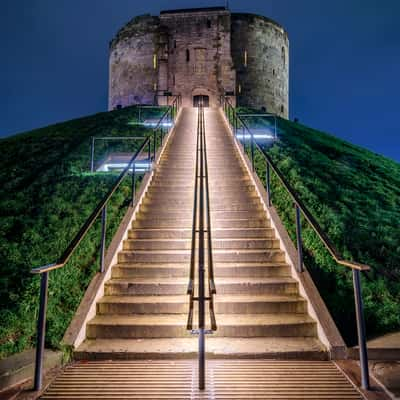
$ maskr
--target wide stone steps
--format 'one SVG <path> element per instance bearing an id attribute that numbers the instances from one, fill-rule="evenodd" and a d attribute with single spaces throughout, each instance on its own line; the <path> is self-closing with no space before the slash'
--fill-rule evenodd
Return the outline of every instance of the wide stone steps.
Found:
<path id="1" fill-rule="evenodd" d="M 144 218 L 141 216 L 133 222 L 132 227 L 135 228 L 187 228 L 192 227 L 193 218 Z M 243 218 L 241 219 L 237 218 L 235 219 L 218 219 L 213 221 L 213 229 L 224 228 L 270 228 L 270 221 L 262 218 L 253 218 L 249 219 Z"/>
<path id="2" fill-rule="evenodd" d="M 189 263 L 178 263 L 124 263 L 116 264 L 112 270 L 112 278 L 151 278 L 155 279 L 173 277 L 188 277 Z M 217 277 L 224 277 L 229 278 L 234 277 L 251 278 L 261 277 L 290 277 L 290 267 L 285 263 L 281 263 L 277 262 L 275 263 L 214 263 L 214 275 Z"/>
<path id="3" fill-rule="evenodd" d="M 208 357 L 212 359 L 207 364 L 206 387 L 204 391 L 198 390 L 198 370 L 196 360 L 183 360 L 177 361 L 167 357 L 163 360 L 154 360 L 152 356 L 156 353 L 152 349 L 167 355 L 173 354 L 180 346 L 189 359 L 195 348 L 195 339 L 180 339 L 176 346 L 168 346 L 163 339 L 148 340 L 145 344 L 149 346 L 146 359 L 124 360 L 124 353 L 119 351 L 120 359 L 113 361 L 107 361 L 107 354 L 111 354 L 115 348 L 120 350 L 121 342 L 139 352 L 140 344 L 133 339 L 110 344 L 103 340 L 98 346 L 91 344 L 82 354 L 93 354 L 99 351 L 99 360 L 90 362 L 77 362 L 70 365 L 54 380 L 42 398 L 47 400 L 58 399 L 162 399 L 186 400 L 215 399 L 243 400 L 254 399 L 289 400 L 360 400 L 364 397 L 351 383 L 334 363 L 318 358 L 317 348 L 313 353 L 317 357 L 312 361 L 295 361 L 292 356 L 286 360 L 258 359 L 260 352 L 251 357 L 242 352 L 238 360 L 223 359 L 224 352 L 217 337 L 210 340 L 211 350 Z M 298 358 L 303 354 L 311 354 L 314 345 L 310 340 L 308 344 L 309 352 L 296 351 L 288 346 L 288 353 Z M 277 347 L 285 347 L 283 340 L 279 345 L 271 340 L 264 345 L 277 350 L 276 355 L 282 354 Z M 241 346 L 234 342 L 234 350 L 239 351 Z M 253 348 L 258 345 L 255 339 Z M 104 351 L 99 347 L 104 344 Z"/>
<path id="4" fill-rule="evenodd" d="M 227 338 L 215 337 L 210 334 L 207 338 L 206 353 L 207 359 L 251 359 L 254 366 L 254 359 L 286 359 L 327 360 L 328 356 L 325 349 L 317 339 L 310 337 L 261 337 L 237 338 L 233 337 Z M 198 350 L 198 341 L 196 336 L 184 338 L 152 338 L 130 339 L 87 339 L 74 354 L 75 359 L 80 360 L 96 359 L 101 360 L 127 360 L 140 359 L 144 360 L 155 359 L 168 359 L 175 360 L 179 358 L 196 359 Z M 312 382 L 316 383 L 317 371 L 312 375 Z M 304 382 L 304 377 L 300 380 Z"/>
<path id="5" fill-rule="evenodd" d="M 191 250 L 191 240 L 187 239 L 130 239 L 124 241 L 123 248 L 125 250 Z M 212 243 L 212 247 L 214 250 L 219 249 L 235 250 L 248 249 L 272 249 L 279 250 L 279 239 L 273 239 L 255 238 L 251 239 L 234 239 L 230 238 L 228 239 L 213 239 Z"/>
<path id="6" fill-rule="evenodd" d="M 190 336 L 186 328 L 187 314 L 152 314 L 114 315 L 98 315 L 87 324 L 87 338 L 139 338 L 186 337 Z M 212 334 L 216 337 L 290 337 L 295 336 L 312 337 L 316 335 L 316 323 L 306 314 L 292 313 L 285 313 L 284 315 L 276 314 L 219 314 L 218 330 Z"/>
<path id="7" fill-rule="evenodd" d="M 221 295 L 216 298 L 215 305 L 215 311 L 220 314 L 254 314 L 277 313 L 306 313 L 306 303 L 304 299 L 295 295 L 260 295 L 256 296 L 252 295 Z M 129 315 L 134 314 L 182 314 L 188 312 L 187 295 L 173 296 L 159 296 L 104 296 L 97 304 L 97 308 L 98 314 L 125 314 Z"/>
<path id="8" fill-rule="evenodd" d="M 194 358 L 197 354 L 197 337 L 186 330 L 189 301 L 187 293 L 190 265 L 195 175 L 195 139 L 197 115 L 195 110 L 185 110 L 178 123 L 175 134 L 155 169 L 153 178 L 137 213 L 111 272 L 111 279 L 104 284 L 104 295 L 97 303 L 97 314 L 87 325 L 87 339 L 75 353 L 75 359 L 163 359 Z M 322 360 L 328 357 L 326 350 L 318 340 L 316 323 L 307 313 L 307 302 L 299 293 L 299 282 L 294 278 L 274 229 L 265 212 L 253 182 L 236 151 L 218 111 L 209 109 L 206 113 L 210 113 L 206 125 L 214 271 L 217 294 L 213 297 L 218 330 L 212 335 L 207 335 L 206 351 L 209 358 L 276 358 Z M 195 304 L 194 329 L 197 322 L 197 304 Z M 197 272 L 194 288 L 198 293 Z M 207 304 L 206 322 L 210 323 Z"/>
<path id="9" fill-rule="evenodd" d="M 245 249 L 227 250 L 225 249 L 213 249 L 213 258 L 215 262 L 281 262 L 285 261 L 285 256 L 282 250 L 274 249 L 269 250 Z M 190 262 L 190 250 L 154 250 L 150 251 L 144 250 L 122 250 L 118 255 L 118 262 Z"/>
<path id="10" fill-rule="evenodd" d="M 128 278 L 111 278 L 105 285 L 105 295 L 178 295 L 185 294 L 188 286 L 188 279 L 180 277 L 156 278 L 142 277 Z M 216 276 L 215 279 L 218 290 L 218 294 L 224 295 L 225 294 L 245 294 L 247 295 L 252 294 L 257 295 L 261 294 L 298 295 L 298 282 L 294 279 L 290 277 L 259 277 L 255 278 L 239 277 L 237 278 Z"/>

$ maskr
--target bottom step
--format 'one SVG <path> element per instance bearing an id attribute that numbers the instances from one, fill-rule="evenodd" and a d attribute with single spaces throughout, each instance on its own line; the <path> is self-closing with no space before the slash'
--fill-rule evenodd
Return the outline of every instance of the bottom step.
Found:
<path id="1" fill-rule="evenodd" d="M 219 338 L 210 335 L 206 339 L 206 346 L 207 358 L 222 358 L 226 359 L 251 358 L 291 360 L 295 359 L 310 360 L 329 360 L 329 355 L 325 348 L 317 339 L 304 337 L 296 338 Z M 74 359 L 79 360 L 110 360 L 159 359 L 189 359 L 197 357 L 198 346 L 197 335 L 192 338 L 160 339 L 106 339 L 86 340 L 74 353 Z"/>

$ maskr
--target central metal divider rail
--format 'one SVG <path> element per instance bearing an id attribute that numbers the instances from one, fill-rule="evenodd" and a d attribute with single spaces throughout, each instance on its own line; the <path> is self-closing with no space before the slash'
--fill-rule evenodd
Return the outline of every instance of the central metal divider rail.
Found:
<path id="1" fill-rule="evenodd" d="M 194 333 L 198 334 L 199 390 L 205 390 L 205 335 L 217 330 L 216 318 L 215 318 L 213 297 L 216 293 L 213 269 L 211 226 L 208 172 L 205 131 L 204 110 L 202 102 L 198 108 L 195 178 L 192 235 L 190 267 L 190 275 L 187 293 L 190 297 L 189 302 L 189 309 L 187 325 L 187 329 Z M 193 330 L 194 302 L 198 301 L 198 329 Z M 205 316 L 205 309 L 206 301 L 209 301 L 210 329 L 206 329 Z M 198 281 L 198 293 L 195 297 L 195 281 L 196 265 L 197 263 Z M 205 284 L 206 263 L 208 268 L 208 296 L 206 295 Z"/>

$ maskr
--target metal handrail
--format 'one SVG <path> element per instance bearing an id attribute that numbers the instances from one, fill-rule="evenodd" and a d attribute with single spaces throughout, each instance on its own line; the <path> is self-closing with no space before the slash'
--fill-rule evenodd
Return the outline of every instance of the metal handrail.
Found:
<path id="1" fill-rule="evenodd" d="M 209 192 L 207 159 L 203 105 L 200 102 L 198 110 L 195 179 L 191 253 L 190 272 L 189 282 L 187 292 L 189 296 L 189 308 L 187 324 L 187 329 L 199 335 L 199 390 L 205 389 L 205 334 L 217 330 L 216 318 L 215 318 L 213 297 L 216 293 L 216 289 L 214 279 L 212 249 L 211 224 Z M 197 301 L 199 305 L 198 318 L 198 330 L 193 330 L 193 323 L 194 301 Z M 205 301 L 209 302 L 210 321 L 211 329 L 206 331 L 205 316 Z M 206 246 L 207 248 L 208 284 L 208 297 L 205 293 L 205 274 Z M 195 298 L 195 290 L 196 250 L 198 255 L 197 259 L 198 267 L 198 296 Z M 207 239 L 204 237 L 207 233 Z"/>
<path id="2" fill-rule="evenodd" d="M 298 254 L 298 263 L 297 268 L 300 273 L 303 272 L 303 258 L 301 228 L 301 213 L 311 226 L 326 248 L 333 258 L 338 264 L 352 269 L 358 337 L 362 380 L 362 386 L 365 390 L 369 388 L 368 360 L 366 344 L 365 324 L 361 288 L 360 272 L 371 270 L 370 266 L 346 259 L 340 254 L 333 244 L 328 236 L 323 230 L 315 218 L 302 201 L 299 196 L 267 153 L 256 141 L 253 134 L 247 125 L 233 107 L 228 98 L 221 96 L 221 104 L 228 121 L 231 126 L 234 133 L 235 140 L 239 142 L 236 132 L 238 128 L 238 122 L 248 132 L 251 138 L 251 162 L 253 173 L 256 173 L 255 168 L 255 163 L 254 146 L 260 151 L 267 163 L 266 172 L 266 181 L 267 203 L 268 207 L 272 206 L 271 198 L 270 169 L 274 172 L 293 200 L 295 207 L 297 248 Z M 245 141 L 243 141 L 243 148 L 246 155 Z M 233 117 L 234 123 L 230 122 Z"/>
<path id="3" fill-rule="evenodd" d="M 32 269 L 30 273 L 36 274 L 40 274 L 63 267 L 69 260 L 77 246 L 81 243 L 86 234 L 107 204 L 110 199 L 130 170 L 132 164 L 145 147 L 149 143 L 150 139 L 148 136 L 146 139 L 131 159 L 128 164 L 121 173 L 112 187 L 99 203 L 78 232 L 62 255 L 56 263 L 50 264 Z"/>
<path id="4" fill-rule="evenodd" d="M 176 97 L 173 103 L 165 112 L 151 134 L 146 137 L 143 137 L 144 141 L 140 147 L 131 158 L 128 164 L 120 174 L 111 188 L 98 204 L 94 210 L 82 226 L 58 260 L 54 263 L 31 269 L 31 273 L 41 275 L 39 312 L 37 330 L 37 338 L 34 381 L 34 390 L 40 390 L 42 387 L 42 375 L 45 338 L 47 301 L 48 295 L 48 273 L 53 270 L 61 268 L 65 266 L 96 220 L 101 213 L 102 224 L 100 248 L 100 272 L 103 273 L 105 269 L 106 233 L 107 205 L 112 196 L 118 188 L 123 180 L 129 174 L 132 165 L 132 206 L 134 203 L 136 192 L 136 185 L 135 162 L 146 146 L 149 160 L 155 160 L 156 152 L 156 148 L 157 132 L 160 131 L 162 144 L 165 131 L 159 128 L 164 119 L 173 122 L 175 119 L 181 103 L 180 97 Z M 153 156 L 151 159 L 151 142 L 153 138 Z"/>

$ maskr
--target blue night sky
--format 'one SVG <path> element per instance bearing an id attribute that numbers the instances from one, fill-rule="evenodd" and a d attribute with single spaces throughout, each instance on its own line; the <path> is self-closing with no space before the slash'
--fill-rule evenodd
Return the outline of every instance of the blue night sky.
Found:
<path id="1" fill-rule="evenodd" d="M 396 0 L 249 0 L 245 1 L 231 0 L 229 6 L 232 11 L 262 14 L 276 20 L 288 30 L 291 48 L 290 95 L 291 119 L 297 117 L 304 124 L 336 135 L 344 139 L 400 161 L 400 116 L 399 109 L 400 79 L 400 1 Z M 225 5 L 223 1 L 161 0 L 157 1 L 113 0 L 2 0 L 0 16 L 1 61 L 0 66 L 0 137 L 105 110 L 107 106 L 108 68 L 108 43 L 120 27 L 134 16 L 146 13 L 157 14 L 163 9 Z"/>

